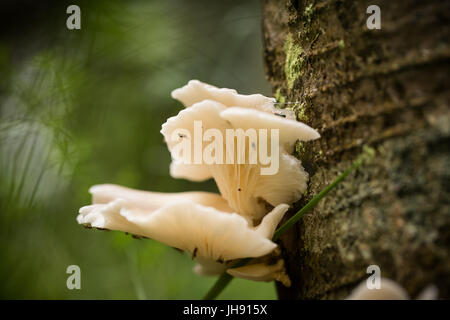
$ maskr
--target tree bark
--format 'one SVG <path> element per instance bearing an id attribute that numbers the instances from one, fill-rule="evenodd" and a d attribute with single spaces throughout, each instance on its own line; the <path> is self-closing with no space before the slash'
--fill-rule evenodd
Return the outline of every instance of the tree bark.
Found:
<path id="1" fill-rule="evenodd" d="M 450 3 L 436 0 L 376 1 L 381 10 L 381 30 L 369 30 L 366 25 L 368 1 L 294 1 L 264 0 L 263 5 L 263 24 L 266 72 L 278 100 L 296 111 L 298 119 L 317 129 L 322 137 L 317 141 L 296 144 L 296 153 L 310 175 L 308 193 L 295 205 L 298 209 L 327 185 L 359 155 L 364 144 L 373 147 L 377 152 L 374 161 L 350 175 L 295 227 L 282 237 L 280 243 L 292 285 L 289 289 L 277 284 L 279 298 L 284 299 L 318 299 L 345 298 L 356 285 L 368 277 L 367 266 L 374 264 L 381 268 L 381 276 L 396 280 L 414 297 L 427 285 L 433 283 L 439 288 L 439 298 L 450 298 L 450 214 L 449 205 L 450 158 L 449 154 L 450 118 L 449 102 L 450 38 Z"/>

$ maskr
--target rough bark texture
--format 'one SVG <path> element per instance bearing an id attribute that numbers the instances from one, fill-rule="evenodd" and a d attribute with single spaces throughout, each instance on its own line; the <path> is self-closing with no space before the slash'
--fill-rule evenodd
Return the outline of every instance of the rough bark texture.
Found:
<path id="1" fill-rule="evenodd" d="M 288 288 L 278 285 L 279 298 L 318 299 L 343 298 L 361 281 L 367 278 L 366 269 L 371 264 L 380 265 L 382 276 L 398 281 L 413 297 L 428 284 L 433 283 L 438 286 L 441 298 L 450 298 L 450 183 L 449 137 L 450 133 L 450 83 L 448 74 L 450 69 L 450 6 L 448 1 L 376 1 L 381 9 L 381 30 L 368 30 L 366 25 L 368 1 L 293 1 L 267 0 L 263 3 L 263 24 L 267 75 L 280 102 L 297 102 L 285 105 L 295 109 L 299 119 L 317 129 L 323 137 L 315 142 L 297 144 L 296 151 L 310 175 L 309 191 L 297 205 L 297 209 L 327 185 L 360 154 L 363 144 L 375 147 L 377 155 L 371 164 L 352 174 L 331 193 L 293 229 L 280 240 L 292 286 Z"/>

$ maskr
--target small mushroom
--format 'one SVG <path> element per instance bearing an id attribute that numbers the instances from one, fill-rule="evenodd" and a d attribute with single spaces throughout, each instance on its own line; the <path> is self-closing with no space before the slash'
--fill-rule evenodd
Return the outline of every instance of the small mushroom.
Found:
<path id="1" fill-rule="evenodd" d="M 290 280 L 285 271 L 283 259 L 279 259 L 275 264 L 259 263 L 254 263 L 240 267 L 227 269 L 227 273 L 235 277 L 241 278 L 249 280 L 269 282 L 272 281 L 278 281 L 282 283 L 288 288 L 291 284 Z"/>
<path id="2" fill-rule="evenodd" d="M 270 240 L 276 227 L 289 207 L 285 204 L 280 204 L 267 214 L 258 226 L 252 227 L 245 218 L 236 213 L 231 213 L 223 199 L 218 195 L 203 193 L 164 194 L 140 191 L 112 185 L 102 185 L 91 188 L 94 204 L 81 208 L 77 219 L 78 223 L 91 227 L 127 232 L 138 236 L 151 238 L 170 246 L 189 252 L 200 265 L 196 267 L 196 271 L 201 273 L 218 274 L 226 268 L 226 262 L 242 258 L 264 256 L 278 246 Z"/>
<path id="3" fill-rule="evenodd" d="M 407 291 L 399 284 L 391 279 L 385 278 L 380 278 L 380 289 L 375 288 L 369 289 L 367 285 L 366 281 L 361 282 L 351 293 L 346 299 L 349 300 L 409 300 L 410 298 Z M 432 283 L 426 287 L 417 295 L 416 300 L 434 300 L 438 298 L 438 289 Z"/>
<path id="4" fill-rule="evenodd" d="M 380 289 L 369 289 L 365 280 L 355 288 L 352 292 L 346 299 L 349 300 L 404 300 L 409 299 L 408 293 L 398 284 L 396 282 L 386 278 L 382 278 L 380 281 Z"/>
<path id="5" fill-rule="evenodd" d="M 200 257 L 195 259 L 196 263 L 196 264 L 193 269 L 196 274 L 206 276 L 213 276 L 218 275 L 226 271 L 228 265 L 229 265 L 228 261 L 227 263 L 211 260 Z"/>

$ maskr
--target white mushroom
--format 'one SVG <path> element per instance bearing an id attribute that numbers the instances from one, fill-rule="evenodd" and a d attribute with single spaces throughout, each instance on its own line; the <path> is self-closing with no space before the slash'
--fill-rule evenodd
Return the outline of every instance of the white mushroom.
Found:
<path id="1" fill-rule="evenodd" d="M 218 195 L 197 192 L 174 194 L 165 194 L 139 191 L 112 185 L 102 185 L 91 188 L 94 204 L 81 208 L 77 219 L 78 223 L 91 227 L 127 232 L 138 236 L 151 238 L 173 247 L 189 252 L 201 265 L 195 268 L 198 273 L 216 274 L 222 272 L 229 261 L 242 258 L 263 256 L 272 251 L 277 245 L 270 240 L 276 227 L 288 208 L 287 204 L 281 204 L 268 213 L 258 227 L 251 227 L 245 218 L 235 213 L 231 213 L 224 200 Z"/>
<path id="2" fill-rule="evenodd" d="M 296 121 L 294 111 L 275 109 L 275 99 L 258 94 L 242 95 L 231 89 L 220 89 L 192 79 L 185 87 L 172 91 L 172 96 L 188 107 L 162 125 L 162 131 L 172 156 L 170 171 L 172 176 L 197 181 L 214 178 L 222 195 L 204 192 L 163 193 L 140 191 L 113 185 L 100 185 L 92 187 L 93 204 L 80 209 L 77 222 L 88 227 L 124 231 L 137 236 L 151 238 L 176 248 L 189 252 L 196 261 L 195 272 L 202 274 L 219 274 L 228 269 L 230 274 L 240 277 L 262 281 L 278 280 L 289 286 L 289 279 L 285 273 L 283 260 L 271 254 L 277 245 L 271 241 L 274 231 L 291 203 L 299 199 L 305 190 L 308 177 L 299 160 L 291 155 L 295 142 L 299 139 L 305 141 L 319 138 L 319 134 L 313 129 L 302 123 Z M 240 258 L 258 258 L 245 267 L 229 269 Z M 200 145 L 196 138 L 200 131 Z M 231 130 L 232 136 L 226 136 Z M 209 141 L 205 147 L 203 141 Z"/>
<path id="3" fill-rule="evenodd" d="M 378 290 L 377 288 L 369 289 L 367 285 L 366 281 L 364 281 L 357 286 L 346 299 L 349 300 L 404 300 L 409 299 L 408 294 L 405 289 L 398 284 L 396 282 L 386 278 L 380 278 L 380 287 Z"/>
<path id="4" fill-rule="evenodd" d="M 192 79 L 185 87 L 172 91 L 172 96 L 184 103 L 187 108 L 181 111 L 177 116 L 169 118 L 162 126 L 161 132 L 164 136 L 172 155 L 171 176 L 178 178 L 184 178 L 196 181 L 214 178 L 222 195 L 232 209 L 249 218 L 256 224 L 271 208 L 283 203 L 289 204 L 299 199 L 306 189 L 308 175 L 301 165 L 301 161 L 291 155 L 295 142 L 299 139 L 305 141 L 320 138 L 315 130 L 300 122 L 296 121 L 292 111 L 275 109 L 274 104 L 275 100 L 258 94 L 252 95 L 242 95 L 231 89 L 219 88 Z M 238 138 L 233 138 L 233 147 L 225 146 L 225 138 L 229 129 L 242 129 L 245 135 L 247 129 L 255 129 L 258 133 L 265 130 L 278 129 L 280 142 L 274 140 L 270 132 L 265 131 L 268 145 L 264 146 L 265 142 L 261 135 L 252 138 L 249 133 L 244 139 L 243 148 L 238 148 Z M 277 167 L 259 161 L 251 161 L 250 148 L 256 149 L 258 155 L 271 155 Z M 195 144 L 195 136 L 206 132 L 210 129 L 215 130 L 207 139 L 211 143 Z M 214 149 L 214 161 L 208 163 L 197 157 Z M 191 146 L 191 151 L 186 152 L 185 146 Z M 195 125 L 195 121 L 201 121 L 201 127 Z"/>
<path id="5" fill-rule="evenodd" d="M 416 300 L 437 300 L 439 295 L 439 290 L 436 285 L 432 284 L 428 284 L 416 297 Z"/>

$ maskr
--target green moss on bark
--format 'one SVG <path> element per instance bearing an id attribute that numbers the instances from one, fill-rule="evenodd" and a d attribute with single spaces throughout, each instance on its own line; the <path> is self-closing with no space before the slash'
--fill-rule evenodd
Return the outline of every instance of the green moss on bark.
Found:
<path id="1" fill-rule="evenodd" d="M 286 57 L 285 62 L 284 71 L 288 89 L 292 89 L 295 81 L 300 75 L 303 62 L 303 58 L 301 57 L 303 50 L 301 47 L 296 44 L 293 38 L 292 34 L 289 33 L 286 38 L 284 49 Z"/>

